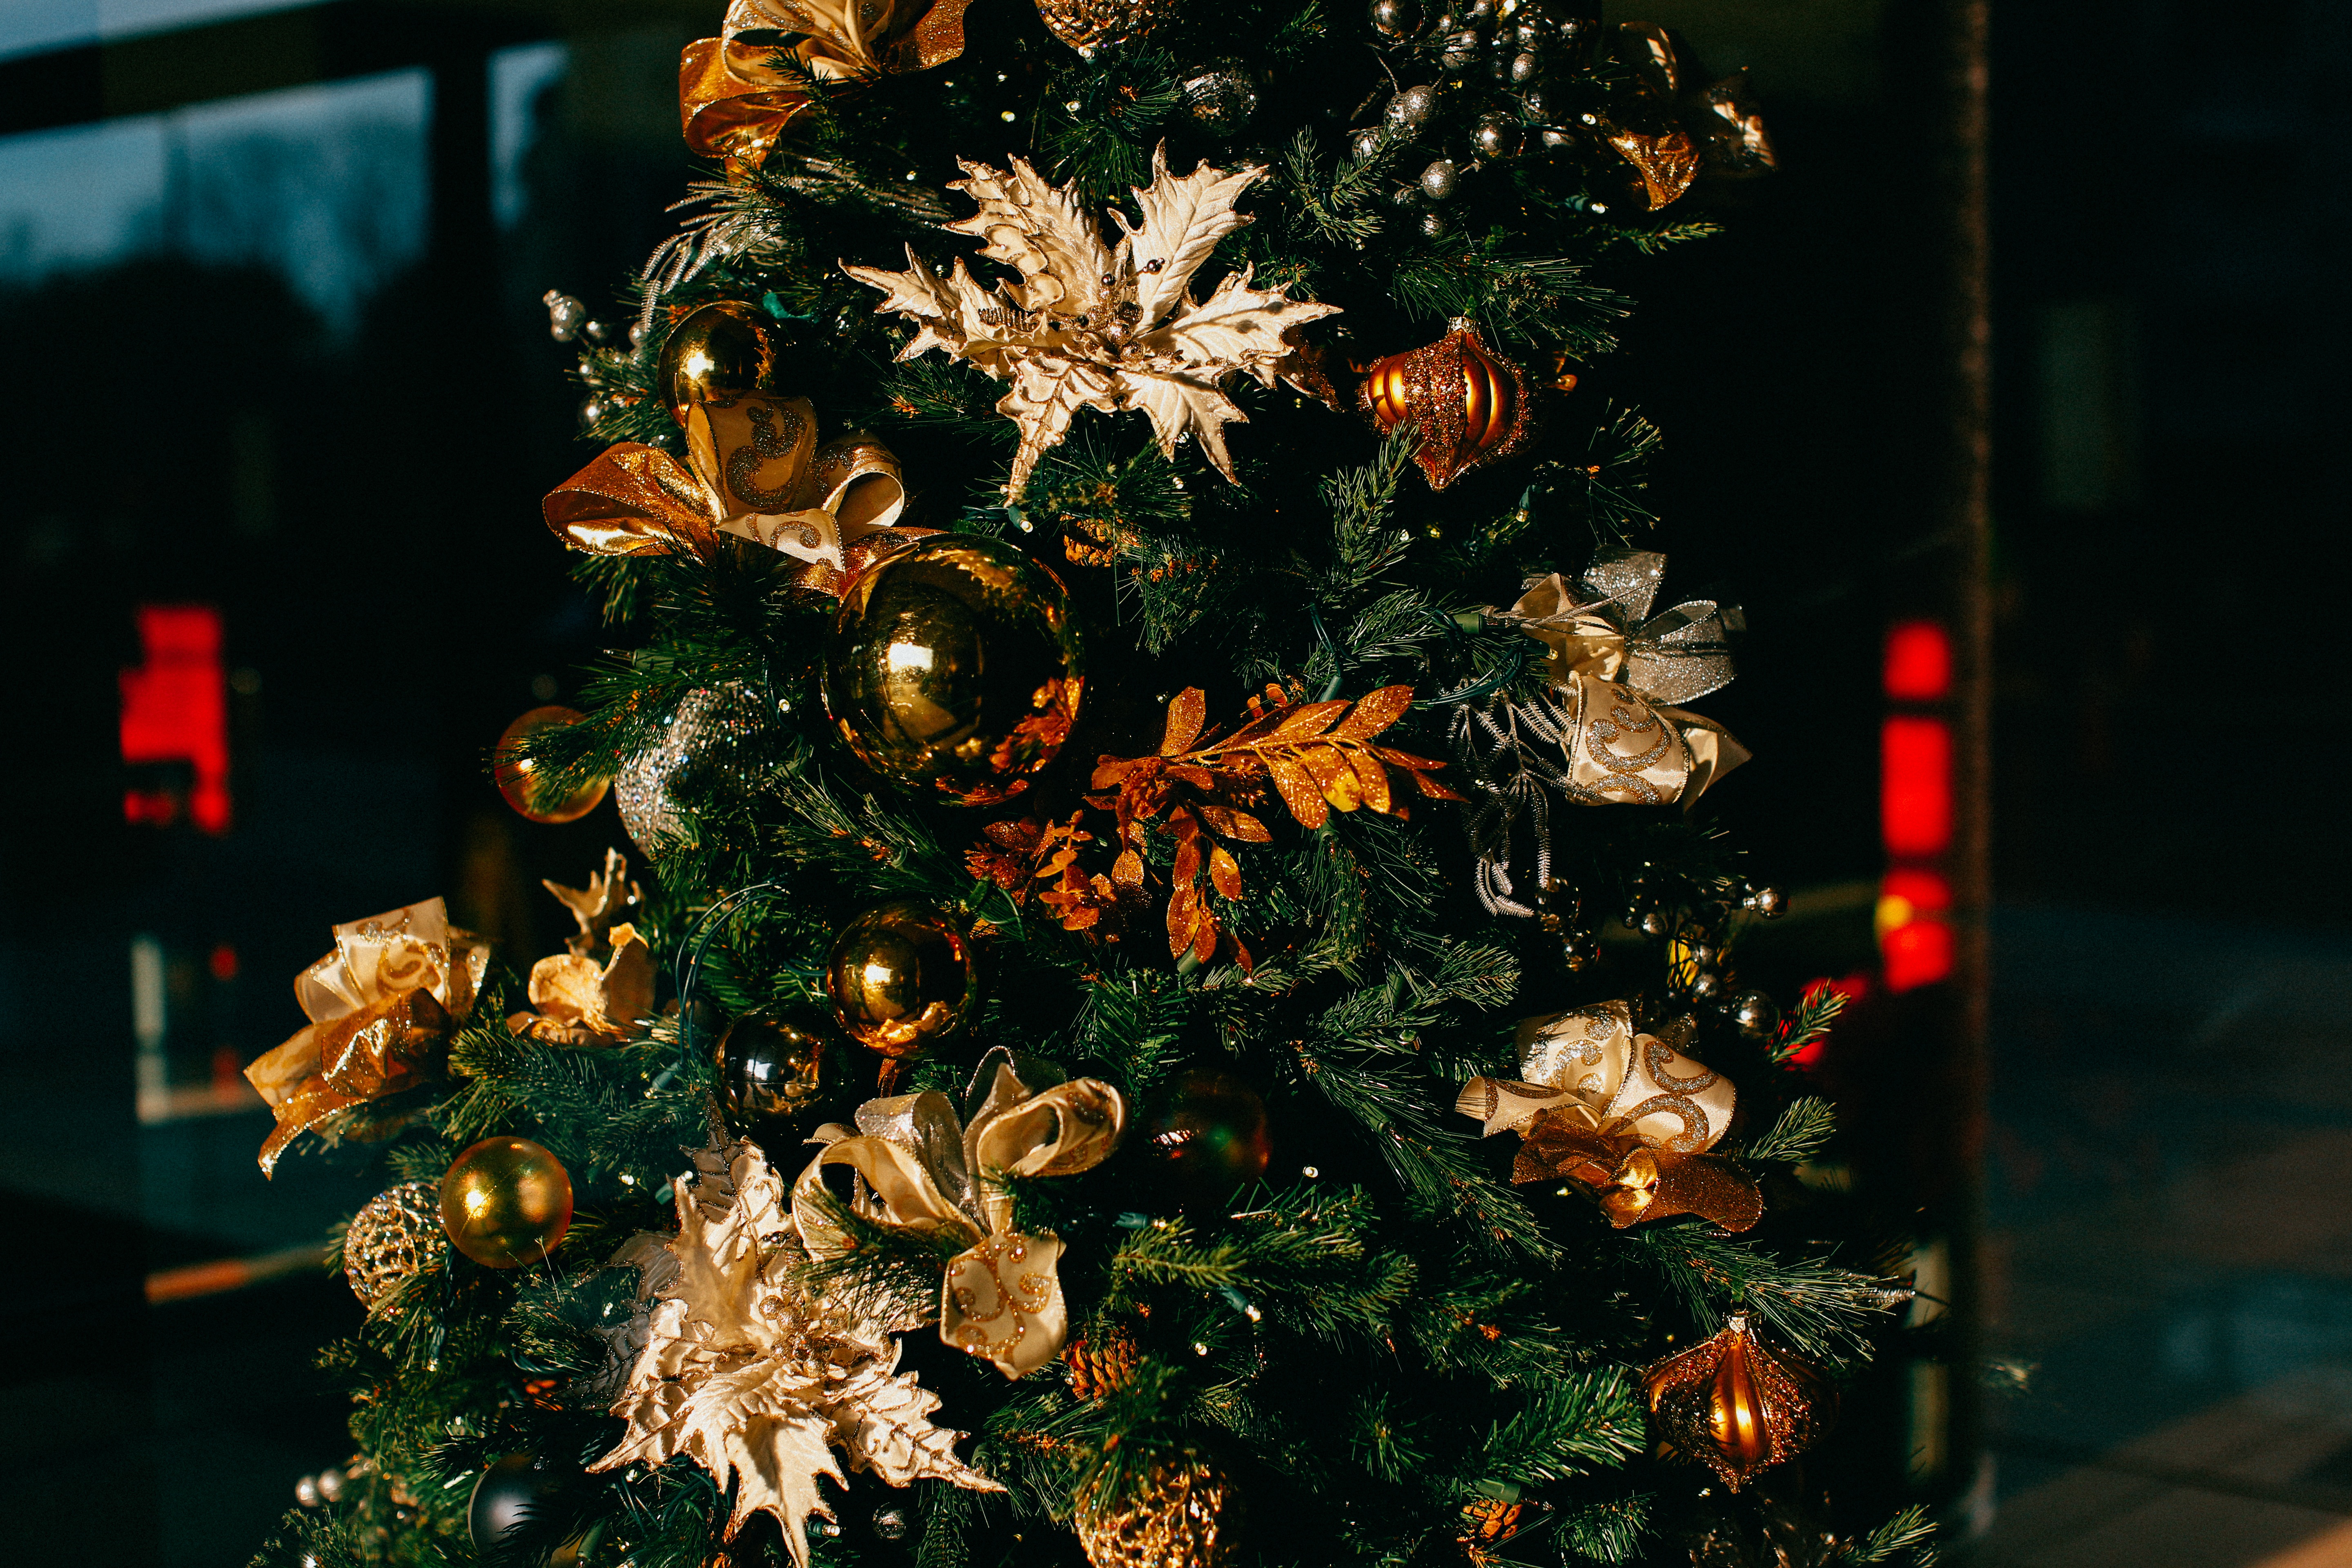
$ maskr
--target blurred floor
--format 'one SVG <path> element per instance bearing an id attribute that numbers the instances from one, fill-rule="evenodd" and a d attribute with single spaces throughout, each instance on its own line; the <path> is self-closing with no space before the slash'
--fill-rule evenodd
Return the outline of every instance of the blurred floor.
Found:
<path id="1" fill-rule="evenodd" d="M 2352 940 L 2152 918 L 2010 910 L 1998 922 L 1989 1306 L 1995 1352 L 2032 1369 L 2028 1393 L 1996 1405 L 1991 1416 L 2001 1503 L 1976 1561 L 1995 1568 L 2326 1568 L 2352 1563 L 2352 1023 L 2342 1005 L 2352 985 Z"/>

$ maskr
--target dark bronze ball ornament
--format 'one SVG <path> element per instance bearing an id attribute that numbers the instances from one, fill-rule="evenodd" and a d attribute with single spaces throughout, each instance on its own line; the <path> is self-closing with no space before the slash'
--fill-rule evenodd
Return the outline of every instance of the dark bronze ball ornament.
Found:
<path id="1" fill-rule="evenodd" d="M 1079 714 L 1086 665 L 1081 632 L 1063 584 L 1050 570 L 1010 543 L 971 535 L 940 535 L 889 556 L 857 579 L 845 593 L 826 642 L 823 688 L 826 709 L 845 742 L 870 769 L 908 788 L 963 805 L 995 805 L 1019 794 L 1059 754 Z"/>
<path id="2" fill-rule="evenodd" d="M 834 1119 L 850 1098 L 857 1067 L 850 1044 L 833 1026 L 814 1017 L 757 1015 L 738 1018 L 730 1025 L 717 1047 L 720 1090 L 730 1123 L 778 1158 L 804 1140 L 824 1121 Z"/>

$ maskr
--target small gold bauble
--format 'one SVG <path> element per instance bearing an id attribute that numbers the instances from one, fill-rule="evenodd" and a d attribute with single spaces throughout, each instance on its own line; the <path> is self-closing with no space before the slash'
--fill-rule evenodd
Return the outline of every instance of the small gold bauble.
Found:
<path id="1" fill-rule="evenodd" d="M 1082 1500 L 1072 1522 L 1092 1568 L 1223 1568 L 1238 1560 L 1242 1507 L 1241 1495 L 1218 1469 L 1191 1453 L 1154 1463 L 1139 1495 L 1126 1504 L 1105 1508 Z"/>
<path id="2" fill-rule="evenodd" d="M 475 1261 L 491 1268 L 520 1268 L 538 1262 L 561 1243 L 572 1217 L 573 1194 L 567 1171 L 548 1150 L 524 1138 L 503 1136 L 482 1140 L 464 1151 L 446 1172 L 439 1184 L 438 1205 L 441 1223 L 452 1244 Z"/>
<path id="3" fill-rule="evenodd" d="M 904 900 L 880 906 L 856 918 L 837 935 L 829 955 L 826 984 L 835 1012 L 844 1029 L 862 1045 L 889 1058 L 917 1056 L 961 1025 L 977 988 L 962 937 L 946 914 L 919 900 Z"/>
<path id="4" fill-rule="evenodd" d="M 849 747 L 874 771 L 899 783 L 965 805 L 994 805 L 1022 792 L 1060 752 L 1078 715 L 1086 672 L 1082 637 L 1064 586 L 1050 570 L 1009 543 L 977 536 L 940 534 L 890 556 L 859 577 L 845 593 L 827 641 L 823 690 L 827 710 Z"/>
<path id="5" fill-rule="evenodd" d="M 341 1258 L 348 1282 L 362 1304 L 372 1308 L 383 1296 L 420 1269 L 438 1264 L 448 1244 L 439 1221 L 436 1184 L 428 1179 L 400 1184 L 368 1201 L 352 1218 L 346 1234 Z"/>
<path id="6" fill-rule="evenodd" d="M 534 824 L 551 825 L 571 822 L 587 814 L 603 801 L 610 786 L 610 778 L 596 778 L 572 791 L 550 799 L 541 792 L 532 762 L 515 754 L 518 745 L 541 731 L 581 721 L 585 716 L 578 710 L 557 704 L 532 709 L 513 721 L 500 735 L 493 752 L 494 775 L 500 795 L 512 808 Z"/>
<path id="7" fill-rule="evenodd" d="M 1751 1331 L 1746 1313 L 1733 1313 L 1717 1334 L 1645 1370 L 1653 1432 L 1675 1449 L 1707 1465 L 1733 1492 L 1757 1472 L 1790 1458 L 1825 1433 L 1835 1417 L 1835 1394 L 1804 1364 L 1769 1351 Z"/>
<path id="8" fill-rule="evenodd" d="M 853 1075 L 849 1046 L 832 1029 L 810 1020 L 756 1015 L 735 1019 L 716 1047 L 720 1089 L 730 1122 L 763 1148 L 782 1153 L 809 1136 L 844 1093 Z"/>
<path id="9" fill-rule="evenodd" d="M 696 403 L 722 403 L 751 392 L 784 394 L 802 389 L 783 384 L 792 378 L 791 346 L 774 322 L 755 306 L 738 300 L 718 300 L 697 308 L 677 321 L 666 341 L 656 365 L 655 386 L 676 418 L 683 424 L 687 408 Z"/>

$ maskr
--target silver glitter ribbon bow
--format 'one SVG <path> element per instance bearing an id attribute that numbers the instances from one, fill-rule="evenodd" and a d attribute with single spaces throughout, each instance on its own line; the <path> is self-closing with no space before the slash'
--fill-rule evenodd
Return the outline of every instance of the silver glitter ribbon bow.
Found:
<path id="1" fill-rule="evenodd" d="M 960 1121 L 947 1095 L 933 1091 L 869 1100 L 856 1112 L 856 1134 L 831 1126 L 828 1145 L 803 1171 L 792 1192 L 794 1222 L 811 1256 L 823 1261 L 845 1255 L 854 1244 L 833 1216 L 824 1177 L 828 1167 L 847 1166 L 857 1177 L 850 1206 L 859 1216 L 883 1225 L 945 1233 L 967 1244 L 947 1265 L 937 1317 L 942 1341 L 993 1363 L 1008 1377 L 1018 1378 L 1057 1356 L 1067 1334 L 1067 1312 L 1056 1270 L 1064 1243 L 1052 1233 L 1021 1233 L 1013 1224 L 1013 1199 L 1003 1178 L 1073 1174 L 1092 1168 L 1113 1152 L 1126 1125 L 1126 1102 L 1116 1087 L 1087 1078 L 1034 1089 L 1029 1083 L 1059 1077 L 1057 1068 L 1031 1058 L 1015 1064 L 995 1057 L 987 1093 L 967 1124 Z M 929 1320 L 929 1311 L 889 1326 L 896 1331 Z"/>
<path id="2" fill-rule="evenodd" d="M 1748 759 L 1748 753 L 1720 725 L 1675 706 L 1718 689 L 1734 677 L 1727 634 L 1743 627 L 1739 610 L 1710 600 L 1691 600 L 1654 616 L 1649 613 L 1664 574 L 1666 558 L 1658 552 L 1612 550 L 1601 552 L 1573 583 L 1556 574 L 1529 581 L 1510 610 L 1488 609 L 1489 620 L 1516 626 L 1545 646 L 1552 685 L 1532 698 L 1517 698 L 1506 689 L 1456 709 L 1449 737 L 1473 803 L 1464 819 L 1477 861 L 1475 889 L 1488 913 L 1526 918 L 1538 910 L 1517 896 L 1512 872 L 1515 829 L 1523 821 L 1532 836 L 1537 887 L 1549 886 L 1549 816 L 1552 795 L 1580 805 L 1694 803 L 1714 781 Z"/>

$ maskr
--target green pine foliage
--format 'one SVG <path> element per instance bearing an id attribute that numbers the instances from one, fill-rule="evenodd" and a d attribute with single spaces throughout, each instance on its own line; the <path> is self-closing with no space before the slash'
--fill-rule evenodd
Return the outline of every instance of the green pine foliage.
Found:
<path id="1" fill-rule="evenodd" d="M 882 899 L 923 899 L 971 931 L 983 996 L 961 1038 L 914 1067 L 907 1086 L 961 1097 L 983 1051 L 1003 1046 L 1116 1084 L 1137 1122 L 1118 1156 L 1083 1175 L 1010 1182 L 1021 1226 L 1058 1233 L 1075 1336 L 1129 1335 L 1138 1357 L 1121 1383 L 1087 1398 L 1060 1363 L 1015 1383 L 916 1329 L 904 1352 L 1003 1495 L 855 1479 L 811 1544 L 818 1563 L 987 1568 L 1082 1562 L 1066 1525 L 1079 1499 L 1132 1499 L 1170 1455 L 1210 1455 L 1249 1501 L 1247 1564 L 1685 1562 L 1725 1501 L 1705 1468 L 1657 1450 L 1640 1370 L 1745 1310 L 1769 1341 L 1836 1381 L 1887 1336 L 1903 1291 L 1868 1265 L 1895 1244 L 1786 1173 L 1835 1153 L 1834 1119 L 1788 1062 L 1834 1017 L 1834 994 L 1806 996 L 1779 1030 L 1744 1035 L 1668 942 L 1617 930 L 1599 967 L 1561 941 L 1633 909 L 1666 911 L 1671 938 L 1725 940 L 1748 876 L 1705 810 L 1553 805 L 1547 917 L 1497 921 L 1475 903 L 1453 807 L 1415 799 L 1410 816 L 1343 812 L 1309 832 L 1269 809 L 1270 842 L 1232 844 L 1244 896 L 1206 895 L 1253 959 L 1173 963 L 1150 920 L 1105 941 L 975 866 L 986 822 L 1081 820 L 1087 867 L 1108 868 L 1110 817 L 1084 806 L 1093 759 L 1151 752 L 1171 696 L 1199 686 L 1219 726 L 1268 689 L 1306 702 L 1409 684 L 1417 702 L 1382 743 L 1439 759 L 1454 702 L 1542 685 L 1540 649 L 1475 613 L 1649 529 L 1643 477 L 1662 437 L 1639 411 L 1584 395 L 1546 395 L 1536 444 L 1433 492 L 1413 464 L 1415 430 L 1379 437 L 1353 409 L 1242 382 L 1231 484 L 1189 442 L 1163 459 L 1141 415 L 1084 413 L 1011 505 L 1003 492 L 1014 435 L 993 381 L 937 353 L 899 362 L 907 330 L 837 266 L 974 255 L 938 226 L 965 213 L 957 163 L 1026 158 L 1099 210 L 1149 178 L 1153 154 L 1268 168 L 1195 292 L 1231 267 L 1345 310 L 1303 334 L 1334 368 L 1423 345 L 1467 315 L 1541 387 L 1563 366 L 1605 363 L 1653 252 L 1713 232 L 1699 204 L 1641 213 L 1618 157 L 1591 135 L 1521 155 L 1477 171 L 1435 224 L 1400 194 L 1492 94 L 1444 98 L 1426 134 L 1362 138 L 1398 84 L 1439 78 L 1433 42 L 1383 38 L 1350 5 L 1300 0 L 1180 4 L 1149 38 L 1083 57 L 1052 38 L 1023 0 L 975 5 L 964 55 L 931 70 L 803 82 L 813 102 L 756 173 L 696 184 L 636 295 L 642 342 L 584 351 L 581 374 L 604 401 L 593 438 L 685 448 L 652 384 L 673 311 L 717 299 L 757 302 L 782 325 L 827 435 L 869 430 L 903 460 L 913 526 L 1003 537 L 1053 566 L 1087 626 L 1091 666 L 1082 721 L 1057 769 L 1007 809 L 930 805 L 860 769 L 825 716 L 820 657 L 833 602 L 791 585 L 798 563 L 748 544 L 692 555 L 577 558 L 615 646 L 581 689 L 586 722 L 534 742 L 532 761 L 555 784 L 598 776 L 656 742 L 693 691 L 740 693 L 756 719 L 737 765 L 679 784 L 680 835 L 658 845 L 636 923 L 664 961 L 663 1018 L 634 1044 L 578 1048 L 515 1034 L 521 953 L 453 1044 L 447 1078 L 328 1136 L 384 1131 L 384 1181 L 434 1176 L 478 1137 L 527 1135 L 565 1163 L 580 1201 L 569 1237 L 543 1266 L 499 1272 L 456 1256 L 405 1280 L 323 1359 L 350 1386 L 365 1469 L 338 1508 L 293 1516 L 257 1563 L 419 1567 L 474 1562 L 465 1518 L 472 1480 L 502 1454 L 551 1455 L 559 1478 L 495 1561 L 696 1568 L 715 1561 L 728 1499 L 690 1462 L 587 1475 L 619 1431 L 594 1398 L 637 1278 L 606 1260 L 631 1236 L 668 1231 L 686 1152 L 722 1135 L 711 1047 L 730 1018 L 818 1005 L 832 933 Z M 1685 1215 L 1616 1231 L 1583 1195 L 1509 1180 L 1512 1149 L 1452 1109 L 1465 1078 L 1511 1073 L 1515 1020 L 1624 995 L 1648 1023 L 1694 1016 L 1693 1056 L 1738 1083 L 1743 1130 L 1723 1147 L 1767 1183 L 1767 1219 L 1739 1237 Z M 1269 1104 L 1275 1155 L 1263 1183 L 1211 1204 L 1173 1186 L 1144 1131 L 1188 1068 L 1238 1075 Z M 953 1244 L 835 1208 L 852 1250 L 807 1268 L 801 1283 L 827 1298 L 921 1306 Z M 1630 78 L 1597 30 L 1553 62 L 1554 122 L 1619 108 Z M 1240 125 L 1208 127 L 1190 108 L 1202 63 L 1235 57 L 1257 107 Z M 1838 1562 L 1917 1560 L 1926 1526 L 1916 1511 L 1828 1542 Z M 1524 1502 L 1511 1538 L 1475 1542 L 1464 1507 L 1495 1498 Z M 785 1562 L 774 1529 L 755 1520 L 727 1562 Z M 1152 829 L 1146 861 L 1164 879 L 1174 846 Z M 788 1182 L 806 1152 L 767 1151 Z"/>

